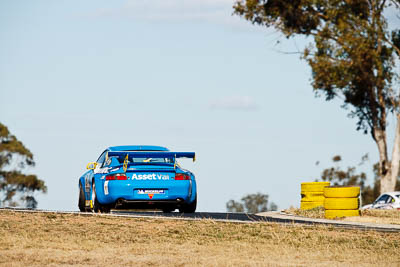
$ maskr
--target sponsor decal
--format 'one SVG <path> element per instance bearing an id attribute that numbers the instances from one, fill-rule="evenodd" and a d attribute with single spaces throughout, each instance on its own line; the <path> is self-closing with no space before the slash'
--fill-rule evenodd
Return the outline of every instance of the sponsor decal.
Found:
<path id="1" fill-rule="evenodd" d="M 126 172 L 128 165 L 129 160 L 128 155 L 129 154 L 127 154 L 124 160 L 123 167 L 124 172 Z"/>
<path id="2" fill-rule="evenodd" d="M 87 173 L 85 176 L 85 191 L 88 192 L 90 191 L 90 173 Z"/>
<path id="3" fill-rule="evenodd" d="M 104 194 L 107 195 L 109 194 L 108 189 L 108 185 L 109 181 L 105 181 L 104 186 Z"/>
<path id="4" fill-rule="evenodd" d="M 138 194 L 164 194 L 165 192 L 165 190 L 161 189 L 139 189 L 138 192 Z"/>
<path id="5" fill-rule="evenodd" d="M 165 192 L 165 190 L 161 189 L 139 189 L 138 192 L 138 194 L 148 195 L 151 200 L 154 196 L 154 195 L 159 194 L 164 194 Z"/>
<path id="6" fill-rule="evenodd" d="M 158 174 L 152 173 L 154 174 L 133 174 L 131 179 L 134 180 L 169 180 L 169 176 L 164 174 Z"/>
<path id="7" fill-rule="evenodd" d="M 102 174 L 110 173 L 109 172 L 109 170 L 113 168 L 109 167 L 104 167 L 106 168 L 97 169 L 99 170 L 95 171 L 95 173 Z"/>

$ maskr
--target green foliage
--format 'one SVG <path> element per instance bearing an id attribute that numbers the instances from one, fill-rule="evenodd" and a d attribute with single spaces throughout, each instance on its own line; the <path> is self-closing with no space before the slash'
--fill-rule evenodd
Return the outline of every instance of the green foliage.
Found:
<path id="1" fill-rule="evenodd" d="M 229 200 L 226 204 L 227 211 L 230 212 L 244 212 L 244 204 L 236 201 L 234 200 Z"/>
<path id="2" fill-rule="evenodd" d="M 362 190 L 365 186 L 365 182 L 368 176 L 364 172 L 358 173 L 356 171 L 356 167 L 352 166 L 346 168 L 348 169 L 342 170 L 338 164 L 340 163 L 342 159 L 340 155 L 337 155 L 332 158 L 332 161 L 337 165 L 330 168 L 324 169 L 321 175 L 321 179 L 324 181 L 329 181 L 333 185 L 349 185 L 360 186 Z M 360 165 L 364 164 L 368 159 L 367 153 L 364 157 L 363 155 Z"/>
<path id="3" fill-rule="evenodd" d="M 240 212 L 253 213 L 253 214 L 270 210 L 277 210 L 278 206 L 274 203 L 272 201 L 268 207 L 268 200 L 269 196 L 265 194 L 259 193 L 256 194 L 249 194 L 243 197 L 242 196 L 241 202 L 237 202 L 234 200 L 230 200 L 226 203 L 226 207 L 228 212 Z"/>
<path id="4" fill-rule="evenodd" d="M 308 62 L 312 69 L 313 80 L 312 84 L 317 93 L 323 93 L 328 101 L 340 96 L 344 101 L 343 107 L 354 107 L 349 115 L 353 117 L 358 117 L 357 129 L 367 133 L 367 129 L 377 128 L 384 130 L 386 126 L 386 116 L 388 111 L 399 111 L 399 93 L 394 90 L 393 83 L 395 75 L 395 55 L 400 56 L 400 33 L 398 29 L 389 32 L 387 20 L 383 13 L 386 8 L 394 4 L 394 8 L 400 8 L 400 1 L 334 0 L 241 0 L 234 5 L 234 13 L 256 24 L 268 27 L 273 27 L 284 34 L 288 38 L 298 35 L 309 36 L 313 37 L 313 42 L 303 50 L 303 58 Z"/>
<path id="5" fill-rule="evenodd" d="M 399 75 L 396 71 L 396 63 L 400 62 L 400 31 L 398 23 L 389 26 L 385 11 L 389 10 L 398 12 L 400 8 L 400 0 L 239 0 L 233 5 L 234 13 L 257 25 L 274 28 L 288 38 L 299 36 L 307 37 L 312 42 L 300 53 L 312 69 L 312 85 L 317 96 L 324 96 L 327 101 L 338 98 L 343 101 L 342 107 L 349 110 L 349 117 L 357 119 L 357 129 L 370 134 L 378 146 L 380 159 L 379 172 L 384 188 L 392 187 L 390 177 L 386 175 L 392 167 L 388 162 L 386 132 L 388 121 L 388 114 L 393 113 L 400 124 L 400 89 L 398 81 Z"/>
<path id="6" fill-rule="evenodd" d="M 329 168 L 324 169 L 321 174 L 321 180 L 331 182 L 331 185 L 346 186 L 359 186 L 361 190 L 361 194 L 362 200 L 363 205 L 371 203 L 380 195 L 379 163 L 373 164 L 373 170 L 375 177 L 373 185 L 366 185 L 367 177 L 366 173 L 362 172 L 358 172 L 356 166 L 351 166 L 344 169 L 338 165 L 341 163 L 342 159 L 341 155 L 337 155 L 332 158 L 332 162 L 336 165 Z M 365 164 L 368 160 L 368 153 L 361 158 L 361 162 L 357 165 L 359 166 Z M 400 192 L 400 173 L 399 173 L 395 190 Z"/>
<path id="7" fill-rule="evenodd" d="M 0 200 L 0 204 L 3 206 L 7 205 L 10 206 L 17 206 L 20 204 L 14 199 L 18 195 L 20 196 L 19 200 L 23 202 L 25 207 L 34 208 L 37 206 L 37 202 L 33 195 L 35 191 L 47 192 L 47 188 L 42 180 L 38 179 L 36 175 L 30 175 L 24 174 L 20 171 L 27 167 L 35 165 L 33 158 L 33 154 L 13 135 L 11 134 L 6 126 L 0 123 L 0 193 L 3 197 Z"/>

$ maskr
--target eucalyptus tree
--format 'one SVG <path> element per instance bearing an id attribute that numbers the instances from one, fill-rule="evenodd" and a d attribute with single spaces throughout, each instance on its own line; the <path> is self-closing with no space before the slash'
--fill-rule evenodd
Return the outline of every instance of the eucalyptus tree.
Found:
<path id="1" fill-rule="evenodd" d="M 374 176 L 374 181 L 371 185 L 367 183 L 367 173 L 357 170 L 360 166 L 365 164 L 368 160 L 368 154 L 365 154 L 361 159 L 360 163 L 356 166 L 349 166 L 343 169 L 340 165 L 344 164 L 343 163 L 341 155 L 337 155 L 332 158 L 333 166 L 323 169 L 320 179 L 323 181 L 329 181 L 331 185 L 338 186 L 359 186 L 361 190 L 361 199 L 363 204 L 369 204 L 373 202 L 380 194 L 380 184 L 378 170 L 379 163 L 373 164 L 372 169 Z M 397 181 L 395 191 L 400 191 L 400 171 L 397 176 Z"/>
<path id="2" fill-rule="evenodd" d="M 37 202 L 33 194 L 37 191 L 45 193 L 48 191 L 44 181 L 40 180 L 36 175 L 22 173 L 22 170 L 27 167 L 34 166 L 33 154 L 13 135 L 11 134 L 6 126 L 0 123 L 0 197 L 1 195 L 0 206 L 18 206 L 22 205 L 29 208 L 36 208 Z M 21 203 L 15 199 L 16 196 L 20 196 L 19 200 L 23 202 Z"/>
<path id="3" fill-rule="evenodd" d="M 269 197 L 267 194 L 257 193 L 255 194 L 248 194 L 242 197 L 240 202 L 238 202 L 234 200 L 230 200 L 226 203 L 226 207 L 228 212 L 240 212 L 253 213 L 253 214 L 261 212 L 270 211 L 270 210 L 275 211 L 278 209 L 277 205 L 273 202 L 269 202 Z"/>
<path id="4" fill-rule="evenodd" d="M 299 36 L 307 37 L 310 42 L 301 52 L 302 58 L 307 61 L 312 70 L 312 85 L 317 96 L 324 96 L 327 101 L 338 98 L 343 101 L 342 107 L 349 110 L 349 116 L 357 119 L 357 129 L 370 134 L 377 146 L 379 153 L 379 165 L 380 187 L 381 192 L 394 190 L 400 162 L 400 102 L 399 73 L 395 70 L 400 58 L 400 39 L 399 20 L 400 0 L 242 0 L 234 4 L 234 14 L 238 15 L 256 25 L 273 28 L 288 38 Z M 395 118 L 393 147 L 389 150 L 387 130 L 389 119 L 392 114 Z M 390 14 L 398 15 L 390 21 L 385 14 Z"/>

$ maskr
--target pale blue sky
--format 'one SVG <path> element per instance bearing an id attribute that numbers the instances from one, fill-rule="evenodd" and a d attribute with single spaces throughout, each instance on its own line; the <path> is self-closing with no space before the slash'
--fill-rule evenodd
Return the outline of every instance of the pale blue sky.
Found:
<path id="1" fill-rule="evenodd" d="M 340 109 L 340 102 L 327 103 L 321 98 L 315 98 L 310 85 L 310 68 L 296 55 L 283 54 L 278 51 L 295 51 L 305 41 L 289 41 L 273 31 L 255 27 L 231 14 L 232 0 L 113 1 L 27 1 L 1 0 L 0 5 L 0 120 L 34 153 L 37 166 L 29 170 L 45 181 L 48 187 L 47 195 L 38 195 L 39 208 L 69 210 L 77 210 L 78 178 L 84 171 L 87 163 L 95 160 L 106 147 L 114 145 L 139 144 L 162 145 L 176 151 L 196 151 L 196 163 L 185 161 L 182 165 L 194 171 L 197 178 L 199 194 L 198 211 L 224 211 L 226 202 L 232 198 L 237 200 L 245 194 L 258 192 L 267 193 L 280 208 L 300 205 L 300 182 L 315 180 L 324 166 L 328 166 L 333 155 L 340 153 L 349 164 L 357 164 L 362 155 L 369 152 L 371 164 L 377 160 L 376 149 L 371 137 L 355 131 L 357 121 L 346 118 L 346 111 Z M 321 161 L 320 167 L 314 166 L 317 160 Z"/>

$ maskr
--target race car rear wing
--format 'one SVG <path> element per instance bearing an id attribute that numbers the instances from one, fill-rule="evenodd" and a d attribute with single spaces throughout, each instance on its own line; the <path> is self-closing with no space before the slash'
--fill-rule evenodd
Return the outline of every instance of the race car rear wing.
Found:
<path id="1" fill-rule="evenodd" d="M 109 151 L 108 153 L 108 157 L 118 156 L 119 157 L 128 157 L 128 160 L 132 160 L 134 158 L 192 158 L 194 162 L 195 160 L 195 152 L 180 152 L 160 151 Z"/>

